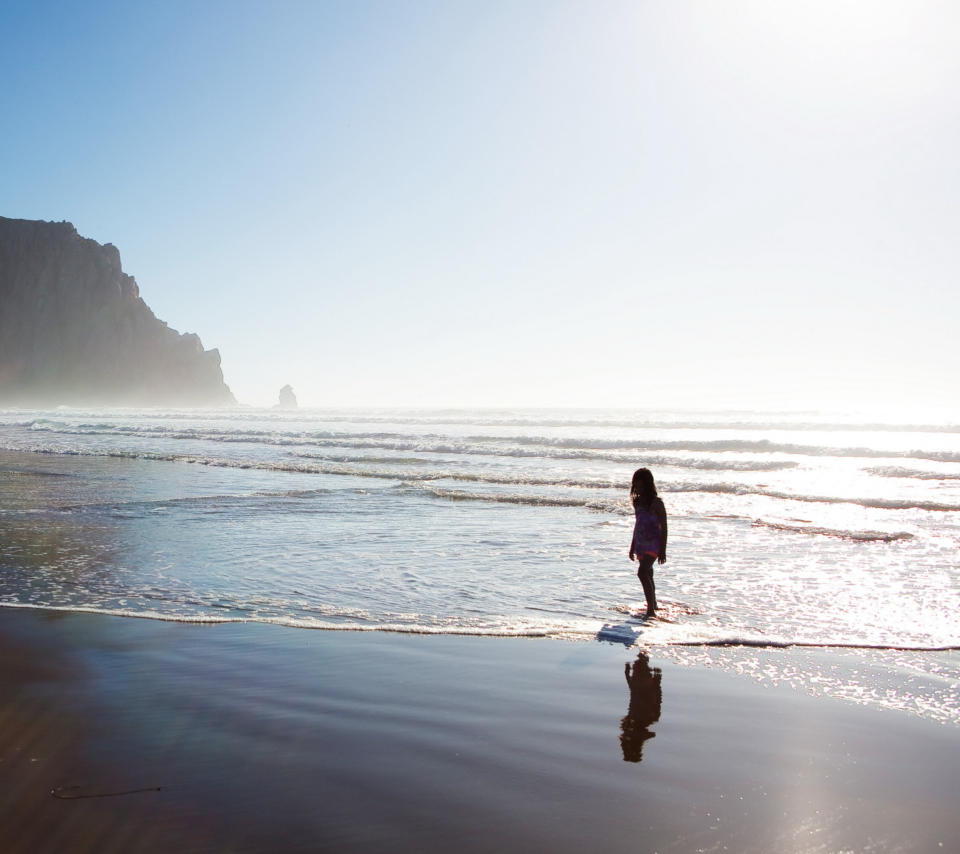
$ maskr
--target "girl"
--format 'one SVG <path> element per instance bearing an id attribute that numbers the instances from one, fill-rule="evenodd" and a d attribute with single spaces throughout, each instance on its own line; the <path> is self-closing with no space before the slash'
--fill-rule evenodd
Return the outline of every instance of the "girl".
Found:
<path id="1" fill-rule="evenodd" d="M 635 510 L 636 522 L 629 553 L 632 562 L 635 558 L 639 561 L 638 576 L 643 588 L 647 604 L 646 617 L 653 616 L 657 610 L 653 572 L 654 559 L 660 564 L 666 563 L 667 522 L 665 509 L 662 500 L 658 497 L 652 473 L 646 468 L 640 468 L 634 473 L 631 484 L 630 497 Z"/>

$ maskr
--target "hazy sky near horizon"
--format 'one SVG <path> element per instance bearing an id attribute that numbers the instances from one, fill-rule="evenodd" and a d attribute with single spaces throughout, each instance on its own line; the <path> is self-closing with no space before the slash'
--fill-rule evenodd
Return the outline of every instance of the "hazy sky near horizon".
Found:
<path id="1" fill-rule="evenodd" d="M 304 406 L 803 406 L 824 403 L 960 407 L 960 3 L 916 0 L 681 2 L 523 0 L 468 2 L 39 2 L 0 4 L 0 216 L 71 221 L 83 236 L 114 243 L 156 315 L 221 352 L 226 379 L 242 403 L 273 404 L 280 386 L 291 383 Z"/>

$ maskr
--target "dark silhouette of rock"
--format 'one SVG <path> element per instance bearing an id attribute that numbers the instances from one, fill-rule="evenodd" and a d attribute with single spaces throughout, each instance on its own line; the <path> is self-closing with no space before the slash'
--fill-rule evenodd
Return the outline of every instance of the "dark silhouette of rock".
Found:
<path id="1" fill-rule="evenodd" d="M 298 405 L 296 397 L 290 385 L 286 385 L 280 390 L 279 397 L 279 403 L 275 408 L 281 409 L 294 410 L 298 409 Z"/>
<path id="2" fill-rule="evenodd" d="M 140 296 L 136 280 L 122 272 L 118 248 L 81 237 L 72 224 L 0 218 L 0 404 L 34 406 L 114 404 L 119 405 L 223 406 L 237 403 L 223 379 L 218 350 L 205 351 L 197 334 L 180 334 L 158 319 Z"/>

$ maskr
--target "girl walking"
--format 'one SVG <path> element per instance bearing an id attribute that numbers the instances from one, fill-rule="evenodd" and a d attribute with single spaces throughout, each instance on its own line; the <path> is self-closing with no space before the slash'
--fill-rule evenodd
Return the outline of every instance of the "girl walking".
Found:
<path id="1" fill-rule="evenodd" d="M 631 484 L 630 497 L 635 511 L 636 521 L 629 553 L 630 560 L 639 560 L 638 576 L 643 588 L 647 606 L 646 617 L 653 616 L 657 610 L 653 570 L 654 560 L 663 565 L 666 561 L 667 521 L 664 504 L 657 494 L 653 476 L 648 468 L 640 468 L 634 473 Z"/>

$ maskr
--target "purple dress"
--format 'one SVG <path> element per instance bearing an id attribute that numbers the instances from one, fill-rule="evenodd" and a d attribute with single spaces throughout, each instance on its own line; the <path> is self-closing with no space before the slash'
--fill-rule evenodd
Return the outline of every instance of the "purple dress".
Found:
<path id="1" fill-rule="evenodd" d="M 635 507 L 636 520 L 632 545 L 635 555 L 642 555 L 647 554 L 655 557 L 659 556 L 661 550 L 662 534 L 661 526 L 659 517 L 654 509 Z"/>

